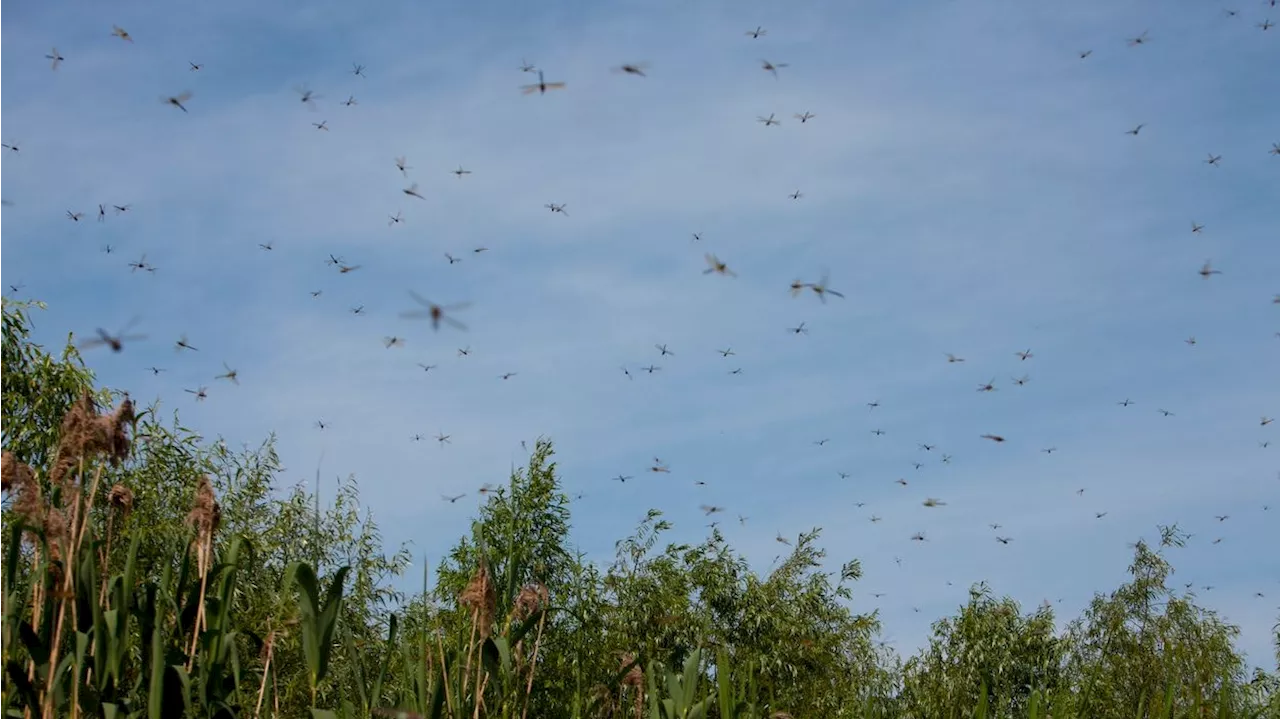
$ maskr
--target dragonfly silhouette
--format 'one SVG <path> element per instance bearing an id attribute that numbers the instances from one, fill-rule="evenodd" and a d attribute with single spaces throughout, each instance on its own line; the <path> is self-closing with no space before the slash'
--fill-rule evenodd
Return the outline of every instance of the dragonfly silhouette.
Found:
<path id="1" fill-rule="evenodd" d="M 189 112 L 184 104 L 192 98 L 192 93 L 188 91 L 185 91 L 177 95 L 168 97 L 162 97 L 161 101 L 165 103 L 176 107 L 185 113 Z"/>
<path id="2" fill-rule="evenodd" d="M 815 115 L 807 111 L 803 113 L 795 114 L 794 117 L 799 120 L 802 124 L 806 123 L 808 120 L 813 119 Z"/>
<path id="3" fill-rule="evenodd" d="M 64 61 L 65 59 L 58 51 L 56 47 L 52 47 L 51 54 L 46 55 L 45 58 L 51 60 L 51 70 L 57 70 L 60 63 Z"/>
<path id="4" fill-rule="evenodd" d="M 648 63 L 628 63 L 614 68 L 614 72 L 618 72 L 636 75 L 642 77 L 648 77 L 644 71 L 649 67 Z"/>
<path id="5" fill-rule="evenodd" d="M 567 216 L 566 205 L 564 204 L 550 203 L 543 205 L 552 212 L 555 213 L 557 212 Z"/>
<path id="6" fill-rule="evenodd" d="M 775 119 L 775 114 L 771 113 L 768 117 L 758 116 L 757 120 L 762 123 L 767 127 L 773 125 L 779 125 L 781 122 Z"/>
<path id="7" fill-rule="evenodd" d="M 424 298 L 410 289 L 408 293 L 412 299 L 427 309 L 421 310 L 413 310 L 402 312 L 400 317 L 414 319 L 431 318 L 433 330 L 438 330 L 440 323 L 444 322 L 460 330 L 466 330 L 466 326 L 445 314 L 446 312 L 464 309 L 471 304 L 467 302 L 450 305 L 439 305 Z"/>
<path id="8" fill-rule="evenodd" d="M 306 85 L 302 85 L 294 89 L 300 96 L 300 102 L 306 105 L 313 110 L 316 108 L 314 100 L 319 98 L 320 96 L 309 89 Z"/>
<path id="9" fill-rule="evenodd" d="M 460 179 L 465 175 L 472 174 L 472 172 L 463 168 L 464 167 L 460 166 L 455 170 L 451 170 L 452 174 L 453 174 Z"/>
<path id="10" fill-rule="evenodd" d="M 556 89 L 564 89 L 567 85 L 563 82 L 546 82 L 542 70 L 537 71 L 539 79 L 538 83 L 521 86 L 522 92 L 527 95 L 536 92 L 540 94 L 545 94 L 547 90 Z"/>
<path id="11" fill-rule="evenodd" d="M 763 70 L 772 73 L 776 80 L 778 76 L 777 70 L 779 69 L 788 67 L 788 63 L 772 63 L 767 60 L 761 60 L 761 66 Z"/>
<path id="12" fill-rule="evenodd" d="M 122 351 L 124 342 L 145 339 L 145 335 L 130 335 L 126 334 L 137 322 L 139 318 L 135 317 L 119 331 L 113 335 L 100 328 L 96 328 L 97 337 L 87 340 L 79 345 L 79 349 L 87 349 L 104 345 L 110 347 L 113 353 L 118 353 Z"/>

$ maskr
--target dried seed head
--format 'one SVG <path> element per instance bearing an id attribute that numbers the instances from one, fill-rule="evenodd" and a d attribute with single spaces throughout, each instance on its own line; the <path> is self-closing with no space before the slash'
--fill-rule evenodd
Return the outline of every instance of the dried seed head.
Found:
<path id="1" fill-rule="evenodd" d="M 60 509 L 50 509 L 45 515 L 44 529 L 46 539 L 49 540 L 49 545 L 54 546 L 58 540 L 63 539 L 67 534 L 67 514 L 63 514 Z"/>
<path id="2" fill-rule="evenodd" d="M 117 465 L 129 456 L 131 445 L 127 430 L 131 428 L 136 418 L 133 401 L 127 395 L 124 400 L 115 411 L 110 414 L 99 418 L 100 430 L 105 442 L 104 450 L 113 465 Z"/>
<path id="3" fill-rule="evenodd" d="M 4 451 L 0 460 L 0 487 L 3 491 L 21 494 L 25 488 L 34 485 L 38 494 L 39 488 L 35 480 L 34 472 L 31 467 L 22 462 L 10 451 Z"/>
<path id="4" fill-rule="evenodd" d="M 198 542 L 203 546 L 210 545 L 220 523 L 221 512 L 211 484 L 207 476 L 201 476 L 197 487 L 195 500 L 191 509 L 186 518 L 186 523 L 195 530 Z"/>
<path id="5" fill-rule="evenodd" d="M 482 637 L 488 637 L 492 629 L 493 619 L 496 613 L 496 594 L 486 564 L 482 561 L 458 599 L 459 604 L 475 613 L 478 633 Z"/>
<path id="6" fill-rule="evenodd" d="M 108 496 L 109 505 L 120 514 L 122 519 L 130 514 L 134 504 L 134 494 L 129 488 L 119 482 L 112 486 Z"/>
<path id="7" fill-rule="evenodd" d="M 793 719 L 792 715 L 786 712 L 782 711 L 777 711 L 770 715 L 770 719 Z"/>
<path id="8" fill-rule="evenodd" d="M 643 686 L 644 676 L 640 666 L 637 662 L 624 676 L 621 683 L 624 686 L 639 687 Z M 633 662 L 635 658 L 633 654 L 628 652 L 622 655 L 619 668 L 620 670 Z"/>
<path id="9" fill-rule="evenodd" d="M 523 586 L 516 598 L 513 607 L 513 613 L 517 620 L 523 620 L 533 615 L 546 606 L 549 601 L 549 592 L 545 586 L 537 582 L 532 582 Z"/>
<path id="10" fill-rule="evenodd" d="M 101 442 L 95 442 L 95 435 L 100 431 L 96 406 L 89 393 L 85 392 L 69 409 L 62 421 L 59 441 L 50 475 L 51 482 L 55 484 L 63 484 L 81 461 L 91 455 L 93 446 Z"/>

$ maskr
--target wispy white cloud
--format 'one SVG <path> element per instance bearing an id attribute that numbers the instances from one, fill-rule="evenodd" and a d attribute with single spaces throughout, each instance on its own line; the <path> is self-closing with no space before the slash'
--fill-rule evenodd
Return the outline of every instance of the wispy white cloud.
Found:
<path id="1" fill-rule="evenodd" d="M 873 8 L 735 3 L 733 8 L 652 3 L 512 8 L 504 21 L 392 2 L 373 9 L 332 2 L 282 12 L 239 3 L 176 9 L 4 7 L 4 139 L 22 139 L 22 152 L 4 154 L 4 282 L 51 303 L 38 328 L 45 341 L 142 316 L 148 342 L 90 360 L 107 383 L 164 399 L 203 433 L 251 443 L 275 430 L 291 481 L 309 477 L 323 451 L 325 476 L 354 472 L 388 534 L 436 555 L 466 527 L 466 508 L 438 498 L 501 479 L 536 434 L 553 436 L 568 489 L 577 494 L 576 540 L 597 558 L 651 505 L 668 510 L 682 539 L 705 532 L 700 503 L 726 505 L 724 532 L 764 568 L 781 547 L 773 539 L 821 524 L 833 559 L 863 558 L 866 592 L 884 591 L 886 631 L 906 651 L 981 578 L 1030 605 L 1050 597 L 1067 616 L 1123 579 L 1130 540 L 1176 520 L 1197 534 L 1173 559 L 1204 600 L 1243 626 L 1242 646 L 1264 663 L 1275 563 L 1276 463 L 1256 416 L 1280 414 L 1274 365 L 1280 205 L 1269 199 L 1280 159 L 1267 155 L 1280 109 L 1265 85 L 1280 52 L 1270 36 L 1188 1 L 1156 18 L 1109 2 L 1038 8 L 938 4 Z M 409 287 L 440 302 L 468 301 L 466 333 L 400 319 Z M 569 87 L 543 96 L 521 96 L 523 57 Z M 787 297 L 787 283 L 827 272 L 845 298 Z M 723 258 L 740 277 L 701 276 L 706 251 Z M 609 72 L 634 60 L 652 63 L 647 79 Z M 132 204 L 130 212 L 95 222 L 97 203 Z M 224 361 L 242 372 L 240 388 L 214 380 Z M 331 252 L 362 268 L 344 276 L 324 263 Z M 40 58 L 55 43 L 68 59 L 55 73 Z M 176 356 L 169 344 L 184 332 L 201 351 Z M 311 112 L 293 89 L 304 84 L 323 95 Z M 189 115 L 160 99 L 190 89 Z M 1209 257 L 1225 273 L 1203 282 L 1195 271 Z M 145 253 L 159 271 L 130 273 L 127 263 Z M 789 63 L 776 80 L 758 67 L 761 59 Z M 109 37 L 112 22 L 130 29 L 135 45 Z M 647 472 L 655 454 L 671 465 L 671 475 Z M 1152 42 L 1130 49 L 1123 40 L 1146 29 Z M 180 390 L 209 385 L 204 404 Z M 760 23 L 770 34 L 756 41 L 742 34 Z M 80 224 L 63 219 L 67 208 L 89 213 Z M 392 162 L 402 154 L 412 167 L 405 179 Z M 406 337 L 404 348 L 382 347 L 387 335 Z M 400 192 L 417 181 L 425 201 Z"/>

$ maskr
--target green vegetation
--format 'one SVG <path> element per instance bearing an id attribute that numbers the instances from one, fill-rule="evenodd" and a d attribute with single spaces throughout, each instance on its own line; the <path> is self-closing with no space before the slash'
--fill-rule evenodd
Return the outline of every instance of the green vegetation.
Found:
<path id="1" fill-rule="evenodd" d="M 1129 582 L 1094 603 L 1061 634 L 1048 608 L 1025 615 L 1017 604 L 978 585 L 958 614 L 935 623 L 931 645 L 903 663 L 877 641 L 878 619 L 850 612 L 847 601 L 862 571 L 857 560 L 828 575 L 816 530 L 801 536 L 784 562 L 767 576 L 754 574 L 715 530 L 701 545 L 661 545 L 668 525 L 656 509 L 618 547 L 612 565 L 595 566 L 571 549 L 569 501 L 559 486 L 550 442 L 538 441 L 528 465 L 491 494 L 472 527 L 416 596 L 402 596 L 389 582 L 410 565 L 405 549 L 387 555 L 375 521 L 359 512 L 356 483 L 348 482 L 326 510 L 304 489 L 272 486 L 280 468 L 270 442 L 238 454 L 202 444 L 193 432 L 94 386 L 72 347 L 53 357 L 28 340 L 31 305 L 5 302 L 3 325 L 3 707 L 9 717 L 343 717 L 633 717 L 640 719 L 863 717 L 1280 717 L 1280 679 L 1263 671 L 1248 677 L 1232 642 L 1238 630 L 1168 588 L 1169 565 L 1162 551 L 1183 541 L 1176 527 L 1165 528 L 1159 548 L 1137 543 Z"/>

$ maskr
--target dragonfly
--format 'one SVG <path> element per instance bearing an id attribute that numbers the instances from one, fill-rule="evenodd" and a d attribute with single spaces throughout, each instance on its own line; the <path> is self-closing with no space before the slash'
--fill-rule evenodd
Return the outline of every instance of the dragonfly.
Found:
<path id="1" fill-rule="evenodd" d="M 177 95 L 161 98 L 161 101 L 165 103 L 176 107 L 185 113 L 189 112 L 184 104 L 192 98 L 192 93 L 188 91 L 185 91 Z"/>
<path id="2" fill-rule="evenodd" d="M 194 62 L 189 61 L 189 69 L 193 72 L 201 70 L 203 68 L 203 64 L 199 64 Z"/>
<path id="3" fill-rule="evenodd" d="M 450 172 L 460 179 L 465 175 L 473 173 L 469 170 L 465 170 L 461 165 L 455 170 L 453 170 Z"/>
<path id="4" fill-rule="evenodd" d="M 1211 261 L 1207 260 L 1198 272 L 1206 281 L 1212 275 L 1217 274 L 1221 274 L 1223 273 L 1219 270 L 1212 269 L 1211 265 Z"/>
<path id="5" fill-rule="evenodd" d="M 645 70 L 649 67 L 648 63 L 642 63 L 628 63 L 614 68 L 614 72 L 618 72 L 636 75 L 642 77 L 647 77 Z"/>
<path id="6" fill-rule="evenodd" d="M 363 265 L 353 265 L 339 264 L 339 270 L 340 274 L 347 274 L 356 270 L 360 269 Z"/>
<path id="7" fill-rule="evenodd" d="M 548 209 L 554 213 L 560 213 L 567 216 L 566 204 L 548 203 L 543 206 Z"/>
<path id="8" fill-rule="evenodd" d="M 105 222 L 106 216 L 106 208 L 104 204 L 98 204 L 98 222 Z"/>
<path id="9" fill-rule="evenodd" d="M 20 152 L 20 147 L 15 141 L 10 143 L 0 143 L 3 148 L 15 152 Z"/>
<path id="10" fill-rule="evenodd" d="M 794 117 L 799 120 L 802 124 L 806 123 L 810 119 L 812 119 L 817 116 L 807 111 L 803 113 L 795 114 Z"/>
<path id="11" fill-rule="evenodd" d="M 112 31 L 112 35 L 118 37 L 123 40 L 128 42 L 133 43 L 133 39 L 126 30 L 117 25 L 113 25 Z"/>
<path id="12" fill-rule="evenodd" d="M 1033 357 L 1034 356 L 1031 350 L 1029 349 L 1024 351 L 1020 351 L 1016 353 L 1020 360 L 1024 361 Z"/>
<path id="13" fill-rule="evenodd" d="M 425 372 L 429 372 L 433 369 L 437 368 L 437 365 L 429 365 L 422 363 L 417 363 L 419 367 L 423 369 Z"/>
<path id="14" fill-rule="evenodd" d="M 458 495 L 450 496 L 441 494 L 442 499 L 451 503 L 455 503 L 467 495 L 464 493 Z"/>
<path id="15" fill-rule="evenodd" d="M 390 226 L 403 222 L 402 212 L 398 211 L 395 216 L 389 216 L 388 226 Z"/>
<path id="16" fill-rule="evenodd" d="M 727 348 L 722 350 L 717 350 L 717 352 L 721 354 L 721 356 L 726 358 L 732 356 L 736 354 L 731 348 Z"/>
<path id="17" fill-rule="evenodd" d="M 1016 386 L 1025 386 L 1029 380 L 1029 375 L 1023 375 L 1022 377 L 1012 378 L 1012 380 Z"/>
<path id="18" fill-rule="evenodd" d="M 189 344 L 188 339 L 186 334 L 183 334 L 175 343 L 175 352 L 179 352 L 183 350 L 198 351 L 200 350 Z"/>
<path id="19" fill-rule="evenodd" d="M 791 199 L 796 200 L 800 199 L 804 195 L 798 190 L 788 195 Z"/>
<path id="20" fill-rule="evenodd" d="M 207 387 L 201 386 L 196 389 L 197 390 L 185 389 L 183 391 L 192 394 L 195 396 L 196 401 L 204 401 L 207 397 Z"/>
<path id="21" fill-rule="evenodd" d="M 519 68 L 521 72 L 535 72 L 537 69 L 535 65 L 523 59 Z"/>
<path id="22" fill-rule="evenodd" d="M 994 384 L 995 379 L 994 378 L 987 383 L 981 384 L 977 389 L 977 391 L 982 392 L 992 392 L 997 390 Z"/>
<path id="23" fill-rule="evenodd" d="M 353 106 L 358 104 L 357 100 L 355 99 L 353 95 L 349 95 L 349 97 L 344 101 L 341 104 L 348 107 Z"/>
<path id="24" fill-rule="evenodd" d="M 317 130 L 328 131 L 327 120 L 325 120 L 318 123 L 311 123 Z"/>
<path id="25" fill-rule="evenodd" d="M 704 515 L 709 516 L 712 514 L 717 513 L 724 511 L 724 507 L 717 506 L 713 505 L 702 504 L 699 508 L 704 512 Z"/>
<path id="26" fill-rule="evenodd" d="M 947 353 L 946 355 L 948 363 L 958 363 L 963 362 L 966 360 L 951 353 Z"/>
<path id="27" fill-rule="evenodd" d="M 405 344 L 405 339 L 397 336 L 389 336 L 384 338 L 383 342 L 385 347 L 389 349 L 393 347 L 403 347 Z"/>
<path id="28" fill-rule="evenodd" d="M 1078 54 L 1079 59 L 1086 59 L 1092 54 L 1092 50 L 1086 50 L 1084 51 L 1080 51 Z"/>
<path id="29" fill-rule="evenodd" d="M 1140 132 L 1145 126 L 1145 122 L 1144 124 L 1139 124 L 1130 130 L 1126 131 L 1126 134 L 1137 136 Z"/>
<path id="30" fill-rule="evenodd" d="M 416 183 L 412 183 L 410 187 L 402 189 L 403 193 L 409 196 L 415 197 L 422 200 L 425 200 L 425 197 L 421 195 L 418 191 L 418 183 L 414 182 Z"/>
<path id="31" fill-rule="evenodd" d="M 786 63 L 772 63 L 767 60 L 761 60 L 761 66 L 763 70 L 772 73 L 776 79 L 778 76 L 777 70 L 783 68 L 790 66 Z"/>
<path id="32" fill-rule="evenodd" d="M 1204 225 L 1196 223 L 1195 221 L 1191 221 L 1191 232 L 1194 234 L 1200 234 L 1204 228 Z"/>
<path id="33" fill-rule="evenodd" d="M 466 326 L 450 317 L 445 313 L 463 309 L 469 306 L 469 302 L 460 303 L 451 305 L 440 305 L 424 298 L 412 290 L 407 291 L 412 299 L 427 309 L 421 310 L 413 310 L 402 312 L 400 317 L 413 319 L 430 318 L 432 323 L 433 330 L 438 330 L 441 321 L 461 330 L 466 330 Z"/>
<path id="34" fill-rule="evenodd" d="M 122 206 L 120 205 L 112 205 L 114 210 L 117 215 L 121 214 L 130 210 L 131 206 L 127 204 Z"/>
<path id="35" fill-rule="evenodd" d="M 1275 26 L 1276 24 L 1267 19 L 1262 22 L 1257 24 L 1257 25 L 1261 30 L 1266 31 Z"/>
<path id="36" fill-rule="evenodd" d="M 732 277 L 737 277 L 736 273 L 729 269 L 726 263 L 720 260 L 714 254 L 706 254 L 705 259 L 709 266 L 707 269 L 703 270 L 704 275 L 715 273 Z"/>
<path id="37" fill-rule="evenodd" d="M 755 29 L 747 31 L 745 34 L 753 39 L 758 39 L 762 36 L 767 35 L 767 30 L 761 27 L 762 26 L 758 26 Z"/>
<path id="38" fill-rule="evenodd" d="M 328 424 L 322 420 L 317 420 L 314 426 L 322 431 L 328 428 Z"/>
<path id="39" fill-rule="evenodd" d="M 141 258 L 134 262 L 130 262 L 131 272 L 135 272 L 138 270 L 144 270 L 154 272 L 155 268 L 146 261 L 146 256 L 144 253 Z"/>
<path id="40" fill-rule="evenodd" d="M 808 335 L 808 330 L 805 322 L 801 322 L 798 326 L 785 329 L 790 332 L 797 335 L 803 334 Z"/>
<path id="41" fill-rule="evenodd" d="M 462 258 L 456 257 L 446 252 L 444 254 L 446 258 L 450 265 L 457 263 L 462 261 Z"/>
<path id="42" fill-rule="evenodd" d="M 1219 164 L 1222 158 L 1222 155 L 1214 155 L 1211 153 L 1209 153 L 1204 163 L 1217 167 L 1221 166 Z"/>
<path id="43" fill-rule="evenodd" d="M 567 85 L 563 82 L 546 82 L 542 70 L 537 70 L 539 79 L 538 83 L 521 86 L 522 92 L 527 95 L 536 92 L 543 94 L 552 89 L 564 89 Z"/>
<path id="44" fill-rule="evenodd" d="M 1128 44 L 1132 47 L 1146 44 L 1149 40 L 1148 35 L 1148 31 L 1145 31 L 1138 36 L 1128 39 Z"/>
<path id="45" fill-rule="evenodd" d="M 84 213 L 80 212 L 73 212 L 67 209 L 66 214 L 67 218 L 73 221 L 78 222 L 82 219 Z"/>
<path id="46" fill-rule="evenodd" d="M 99 346 L 109 346 L 113 353 L 121 353 L 125 342 L 145 339 L 145 335 L 130 335 L 126 334 L 137 322 L 140 318 L 135 317 L 119 331 L 113 335 L 100 328 L 96 329 L 97 337 L 87 340 L 79 345 L 79 349 L 88 349 Z"/>
<path id="47" fill-rule="evenodd" d="M 983 434 L 980 438 L 988 439 L 994 442 L 998 443 L 1002 443 L 1006 441 L 1004 437 L 1000 435 L 990 434 Z"/>
<path id="48" fill-rule="evenodd" d="M 239 385 L 238 374 L 238 370 L 230 368 L 224 361 L 223 366 L 226 371 L 222 374 L 216 376 L 215 379 L 225 379 L 230 381 L 234 384 Z"/>
<path id="49" fill-rule="evenodd" d="M 519 373 L 513 372 L 508 372 L 500 375 L 500 379 L 504 380 L 508 380 L 513 377 Z"/>
<path id="50" fill-rule="evenodd" d="M 931 507 L 935 507 L 946 506 L 946 502 L 940 500 L 932 497 L 928 497 L 922 502 L 923 506 L 933 508 Z"/>
<path id="51" fill-rule="evenodd" d="M 310 109 L 314 110 L 316 106 L 314 101 L 321 96 L 317 94 L 304 85 L 295 88 L 295 91 L 299 94 L 301 103 L 307 105 Z"/>
<path id="52" fill-rule="evenodd" d="M 655 349 L 659 349 L 661 356 L 674 356 L 674 353 L 669 350 L 666 344 L 655 344 Z"/>
<path id="53" fill-rule="evenodd" d="M 654 464 L 650 467 L 650 471 L 654 473 L 670 473 L 670 468 L 660 458 L 654 457 Z"/>
<path id="54" fill-rule="evenodd" d="M 451 435 L 447 435 L 442 432 L 436 435 L 435 438 L 440 445 L 447 443 L 451 443 Z"/>
<path id="55" fill-rule="evenodd" d="M 768 117 L 758 116 L 757 121 L 763 123 L 766 127 L 774 125 L 779 125 L 780 121 L 775 119 L 775 114 L 771 113 Z"/>
<path id="56" fill-rule="evenodd" d="M 365 66 L 357 63 L 353 63 L 352 74 L 356 76 L 363 77 L 368 77 L 364 75 Z"/>
<path id="57" fill-rule="evenodd" d="M 1012 537 L 1004 537 L 996 536 L 995 540 L 1003 545 L 1008 545 L 1012 541 Z"/>
<path id="58" fill-rule="evenodd" d="M 807 284 L 807 287 L 813 291 L 825 305 L 827 295 L 835 296 L 843 299 L 845 295 L 828 287 L 829 280 L 829 276 L 825 271 L 818 282 Z"/>
<path id="59" fill-rule="evenodd" d="M 395 157 L 394 161 L 397 168 L 401 171 L 403 176 L 407 177 L 407 170 L 412 168 L 407 165 L 407 160 L 406 156 Z"/>
<path id="60" fill-rule="evenodd" d="M 58 67 L 65 59 L 58 51 L 56 47 L 52 47 L 51 54 L 46 55 L 45 58 L 51 60 L 51 69 L 56 71 Z"/>

